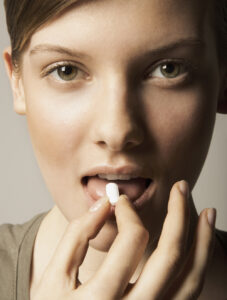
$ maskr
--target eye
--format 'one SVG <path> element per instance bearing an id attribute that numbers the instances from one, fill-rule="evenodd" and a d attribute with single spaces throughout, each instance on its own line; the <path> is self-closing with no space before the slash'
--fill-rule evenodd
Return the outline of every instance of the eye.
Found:
<path id="1" fill-rule="evenodd" d="M 64 65 L 66 66 L 59 66 L 56 70 L 57 75 L 56 73 L 56 75 L 60 77 L 62 80 L 66 81 L 70 81 L 76 78 L 76 77 L 78 73 L 78 68 L 77 68 L 74 66 L 68 65 Z"/>
<path id="2" fill-rule="evenodd" d="M 72 64 L 68 63 L 62 63 L 60 64 L 56 64 L 51 66 L 45 71 L 44 72 L 44 76 L 52 76 L 55 80 L 59 81 L 68 82 L 72 81 L 77 80 L 83 79 L 88 77 L 88 74 L 81 70 L 76 66 Z"/>
<path id="3" fill-rule="evenodd" d="M 156 67 L 148 74 L 148 78 L 155 78 L 153 77 L 165 78 L 170 79 L 175 78 L 184 73 L 187 71 L 187 66 L 182 63 L 172 62 L 170 61 L 169 63 L 168 61 L 161 64 Z"/>

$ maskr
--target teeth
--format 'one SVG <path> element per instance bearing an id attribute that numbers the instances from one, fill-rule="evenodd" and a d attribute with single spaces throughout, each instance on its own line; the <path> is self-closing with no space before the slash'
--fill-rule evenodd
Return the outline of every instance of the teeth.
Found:
<path id="1" fill-rule="evenodd" d="M 128 175 L 122 174 L 98 174 L 98 176 L 100 179 L 115 180 L 129 180 L 133 178 L 137 178 L 137 176 Z"/>

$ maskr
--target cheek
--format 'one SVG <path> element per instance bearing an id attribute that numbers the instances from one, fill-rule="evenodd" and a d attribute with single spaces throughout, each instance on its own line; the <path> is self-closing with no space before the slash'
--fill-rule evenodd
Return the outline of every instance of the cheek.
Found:
<path id="1" fill-rule="evenodd" d="M 45 167 L 53 170 L 61 169 L 62 170 L 66 169 L 70 164 L 72 169 L 72 161 L 74 158 L 74 165 L 76 162 L 76 154 L 75 149 L 78 149 L 83 140 L 87 126 L 87 119 L 83 117 L 85 114 L 80 111 L 84 108 L 78 106 L 76 102 L 72 103 L 68 102 L 67 106 L 61 99 L 48 98 L 48 93 L 42 93 L 42 95 L 35 94 L 37 95 L 35 97 L 30 94 L 26 94 L 27 100 L 27 118 L 30 135 L 36 156 L 41 165 L 45 164 Z"/>
<path id="2" fill-rule="evenodd" d="M 150 119 L 147 122 L 151 134 L 150 139 L 153 144 L 149 146 L 155 150 L 154 157 L 157 157 L 160 164 L 159 168 L 160 176 L 165 177 L 171 186 L 175 181 L 185 178 L 190 182 L 190 187 L 194 186 L 204 162 L 207 154 L 212 134 L 215 121 L 215 92 L 206 90 L 205 87 L 201 85 L 188 90 L 170 91 L 158 91 L 157 96 L 153 94 L 153 104 L 148 114 Z"/>
<path id="3" fill-rule="evenodd" d="M 81 144 L 83 144 L 89 120 L 89 112 L 85 113 L 86 107 L 75 101 L 68 101 L 67 97 L 51 98 L 50 93 L 46 92 L 39 93 L 39 88 L 36 93 L 31 93 L 28 88 L 26 91 L 27 107 L 27 119 L 28 127 L 34 151 L 42 174 L 48 188 L 55 202 L 59 207 L 67 219 L 71 219 L 78 215 L 82 214 L 87 208 L 85 202 L 81 203 L 76 196 L 81 197 L 78 187 L 80 183 L 75 181 L 78 166 L 80 165 L 81 151 Z"/>

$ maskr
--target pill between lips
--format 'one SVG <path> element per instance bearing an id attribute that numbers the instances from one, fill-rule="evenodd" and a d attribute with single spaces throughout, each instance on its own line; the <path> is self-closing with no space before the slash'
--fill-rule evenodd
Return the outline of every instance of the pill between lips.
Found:
<path id="1" fill-rule="evenodd" d="M 114 183 L 108 183 L 106 186 L 106 193 L 108 197 L 111 204 L 114 205 L 117 203 L 119 196 L 119 192 L 118 185 Z"/>

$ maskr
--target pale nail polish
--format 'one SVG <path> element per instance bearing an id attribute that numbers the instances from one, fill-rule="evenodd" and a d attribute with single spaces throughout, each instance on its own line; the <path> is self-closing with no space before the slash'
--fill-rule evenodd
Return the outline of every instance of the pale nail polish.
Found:
<path id="1" fill-rule="evenodd" d="M 216 209 L 214 208 L 209 208 L 207 211 L 207 218 L 209 225 L 213 228 L 215 226 L 216 216 Z"/>
<path id="2" fill-rule="evenodd" d="M 106 193 L 108 197 L 111 204 L 114 205 L 117 203 L 119 196 L 119 192 L 118 185 L 114 183 L 108 183 L 106 186 Z"/>
<path id="3" fill-rule="evenodd" d="M 101 208 L 104 204 L 108 202 L 105 196 L 104 198 L 102 198 L 97 201 L 91 206 L 89 210 L 90 212 L 94 212 Z"/>
<path id="4" fill-rule="evenodd" d="M 189 189 L 187 181 L 183 180 L 179 182 L 179 187 L 180 191 L 184 196 L 188 198 L 189 194 Z"/>

